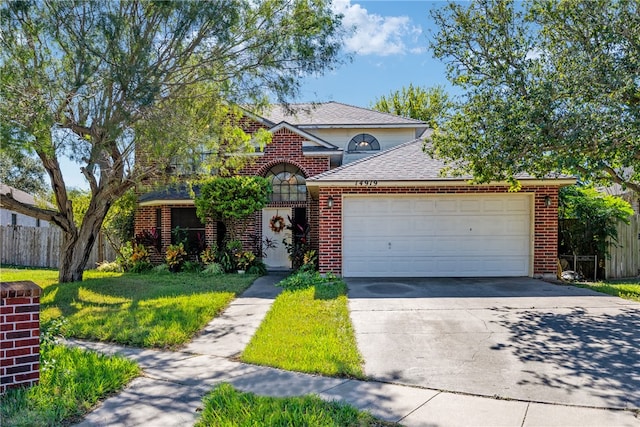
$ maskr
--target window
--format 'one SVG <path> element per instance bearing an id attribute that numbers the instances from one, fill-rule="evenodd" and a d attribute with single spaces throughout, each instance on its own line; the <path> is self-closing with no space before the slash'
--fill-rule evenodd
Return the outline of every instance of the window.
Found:
<path id="1" fill-rule="evenodd" d="M 198 253 L 204 249 L 205 245 L 205 226 L 197 216 L 195 208 L 171 208 L 171 215 L 172 244 L 186 241 L 185 249 L 190 253 Z"/>
<path id="2" fill-rule="evenodd" d="M 36 227 L 41 227 L 40 219 L 38 218 L 36 218 Z"/>
<path id="3" fill-rule="evenodd" d="M 307 190 L 306 187 L 306 181 L 300 169 L 294 165 L 282 163 L 273 167 L 266 173 L 266 178 L 271 182 L 273 191 L 271 198 L 271 202 L 290 201 L 306 201 Z"/>
<path id="4" fill-rule="evenodd" d="M 378 140 L 373 136 L 369 134 L 362 133 L 352 138 L 348 145 L 348 152 L 357 152 L 376 151 L 380 150 L 380 146 Z"/>
<path id="5" fill-rule="evenodd" d="M 13 213 L 12 215 L 11 213 L 11 224 L 12 226 L 16 226 L 17 224 L 17 214 Z"/>

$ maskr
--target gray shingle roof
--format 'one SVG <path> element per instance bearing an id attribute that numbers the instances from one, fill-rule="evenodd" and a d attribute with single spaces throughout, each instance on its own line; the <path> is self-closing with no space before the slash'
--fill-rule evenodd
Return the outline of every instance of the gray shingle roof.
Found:
<path id="1" fill-rule="evenodd" d="M 186 184 L 179 184 L 170 186 L 146 193 L 139 196 L 138 201 L 140 203 L 165 200 L 193 200 L 190 190 Z M 197 196 L 200 192 L 199 186 L 193 185 L 193 191 Z"/>
<path id="2" fill-rule="evenodd" d="M 342 181 L 351 182 L 367 180 L 372 181 L 464 181 L 472 179 L 471 175 L 453 176 L 440 174 L 446 166 L 444 161 L 432 157 L 423 151 L 425 139 L 417 139 L 379 153 L 342 166 L 307 179 L 307 183 L 311 185 L 315 182 L 331 182 Z M 573 179 L 565 175 L 548 176 L 547 179 Z M 515 178 L 522 179 L 537 179 L 531 175 L 521 174 Z"/>
<path id="3" fill-rule="evenodd" d="M 288 108 L 294 111 L 289 111 L 282 105 L 273 105 L 261 115 L 273 123 L 279 123 L 284 121 L 293 125 L 301 127 L 332 126 L 391 126 L 395 125 L 403 127 L 428 127 L 427 123 L 417 120 L 380 112 L 336 102 L 328 102 L 313 104 L 309 103 L 301 104 L 290 104 Z"/>
<path id="4" fill-rule="evenodd" d="M 423 151 L 424 140 L 418 139 L 400 145 L 385 151 L 364 158 L 312 177 L 306 181 L 345 181 L 366 180 L 389 181 L 408 181 L 446 179 L 440 176 L 440 172 L 445 165 L 441 160 L 433 159 Z"/>

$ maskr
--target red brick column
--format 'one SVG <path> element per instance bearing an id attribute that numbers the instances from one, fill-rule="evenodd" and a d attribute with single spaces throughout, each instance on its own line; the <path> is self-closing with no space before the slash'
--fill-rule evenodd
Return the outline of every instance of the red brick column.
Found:
<path id="1" fill-rule="evenodd" d="M 31 281 L 21 281 L 19 282 L 0 282 L 0 394 L 4 393 L 7 389 L 37 384 L 39 380 L 39 366 L 40 362 L 39 353 L 39 320 L 41 288 Z"/>

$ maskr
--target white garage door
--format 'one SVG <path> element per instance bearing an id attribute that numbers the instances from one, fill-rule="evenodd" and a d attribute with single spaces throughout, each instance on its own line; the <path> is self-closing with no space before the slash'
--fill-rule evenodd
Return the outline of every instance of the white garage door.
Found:
<path id="1" fill-rule="evenodd" d="M 348 277 L 463 277 L 528 276 L 530 267 L 530 196 L 507 194 L 503 195 L 411 196 L 369 196 L 363 197 L 345 196 L 343 204 L 343 276 Z"/>

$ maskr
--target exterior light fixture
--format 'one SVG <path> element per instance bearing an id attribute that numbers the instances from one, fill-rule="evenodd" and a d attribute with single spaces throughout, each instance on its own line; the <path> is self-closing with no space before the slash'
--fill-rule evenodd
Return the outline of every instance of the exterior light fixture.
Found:
<path id="1" fill-rule="evenodd" d="M 550 196 L 548 195 L 546 195 L 544 199 L 544 203 L 545 207 L 550 208 L 552 204 L 552 200 Z"/>
<path id="2" fill-rule="evenodd" d="M 334 200 L 332 196 L 329 196 L 327 200 L 327 204 L 328 208 L 332 208 L 334 204 Z"/>

